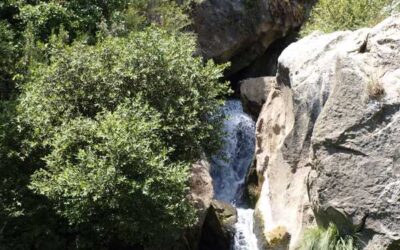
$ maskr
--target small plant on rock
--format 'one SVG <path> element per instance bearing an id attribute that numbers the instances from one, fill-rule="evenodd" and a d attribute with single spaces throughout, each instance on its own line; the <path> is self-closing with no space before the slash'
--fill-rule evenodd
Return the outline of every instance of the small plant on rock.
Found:
<path id="1" fill-rule="evenodd" d="M 299 248 L 299 250 L 357 250 L 355 236 L 351 235 L 346 235 L 344 236 L 339 233 L 339 231 L 335 225 L 331 223 L 328 228 L 318 227 L 320 226 L 313 227 L 306 230 L 303 236 L 303 238 Z"/>
<path id="2" fill-rule="evenodd" d="M 385 90 L 381 83 L 380 79 L 382 74 L 374 74 L 370 76 L 370 79 L 367 85 L 367 89 L 368 95 L 371 99 L 380 100 L 385 94 Z"/>

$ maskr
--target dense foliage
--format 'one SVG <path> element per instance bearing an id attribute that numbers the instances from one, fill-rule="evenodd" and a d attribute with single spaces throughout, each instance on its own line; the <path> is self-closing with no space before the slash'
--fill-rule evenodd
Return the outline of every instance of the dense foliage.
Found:
<path id="1" fill-rule="evenodd" d="M 108 112 L 100 114 L 95 119 L 83 118 L 76 118 L 60 127 L 60 131 L 52 138 L 50 154 L 45 157 L 46 167 L 35 172 L 31 186 L 37 192 L 44 195 L 54 201 L 57 211 L 72 224 L 90 224 L 103 238 L 114 234 L 128 242 L 149 244 L 160 240 L 164 237 L 172 237 L 176 230 L 190 225 L 194 218 L 189 204 L 185 199 L 187 192 L 186 181 L 189 164 L 184 162 L 171 162 L 168 156 L 168 148 L 160 138 L 159 133 L 162 129 L 158 113 L 140 102 L 127 101 L 114 112 Z"/>
<path id="2" fill-rule="evenodd" d="M 168 32 L 160 29 L 151 28 L 144 31 L 134 33 L 124 38 L 109 37 L 95 46 L 78 43 L 58 49 L 56 44 L 51 52 L 51 63 L 37 63 L 31 67 L 31 78 L 24 87 L 25 93 L 21 99 L 22 120 L 35 128 L 35 135 L 37 140 L 46 141 L 46 137 L 51 136 L 64 121 L 72 119 L 78 116 L 93 118 L 100 112 L 105 110 L 112 111 L 126 99 L 131 99 L 139 96 L 161 114 L 162 131 L 160 135 L 170 148 L 174 149 L 173 158 L 185 160 L 197 158 L 202 148 L 211 149 L 218 144 L 214 139 L 219 136 L 212 133 L 220 120 L 208 116 L 221 104 L 217 98 L 227 88 L 222 84 L 218 84 L 218 80 L 224 67 L 217 66 L 210 62 L 204 65 L 201 58 L 192 57 L 194 45 L 194 39 L 189 35 L 172 35 Z"/>
<path id="3" fill-rule="evenodd" d="M 9 93 L 13 87 L 13 83 L 12 78 L 15 68 L 14 62 L 16 55 L 16 46 L 14 43 L 14 32 L 10 29 L 10 25 L 6 22 L 0 20 L 0 98 L 5 98 L 11 93 Z"/>
<path id="4" fill-rule="evenodd" d="M 0 3 L 0 216 L 0 249 L 113 249 L 142 246 L 165 247 L 178 239 L 185 228 L 196 222 L 195 211 L 188 199 L 188 178 L 191 164 L 200 158 L 203 152 L 211 153 L 220 148 L 222 117 L 216 114 L 229 87 L 219 81 L 225 67 L 194 57 L 195 40 L 193 35 L 184 31 L 190 20 L 185 13 L 189 5 L 184 1 L 180 5 L 170 0 L 50 1 L 7 0 Z"/>
<path id="5" fill-rule="evenodd" d="M 364 27 L 374 25 L 381 21 L 394 10 L 391 8 L 397 8 L 394 4 L 395 0 L 320 0 L 312 10 L 310 19 L 303 28 L 302 33 L 303 35 L 307 35 L 313 31 L 317 30 L 325 32 L 331 32 L 341 30 L 353 30 Z"/>

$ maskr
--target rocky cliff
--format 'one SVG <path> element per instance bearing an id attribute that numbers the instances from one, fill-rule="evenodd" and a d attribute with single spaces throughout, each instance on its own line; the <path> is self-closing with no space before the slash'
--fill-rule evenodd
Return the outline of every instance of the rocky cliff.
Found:
<path id="1" fill-rule="evenodd" d="M 274 231 L 285 229 L 290 236 L 290 249 L 295 248 L 304 228 L 316 221 L 322 227 L 333 221 L 344 233 L 356 233 L 363 242 L 362 249 L 400 249 L 398 245 L 400 238 L 400 192 L 400 16 L 394 16 L 373 28 L 322 35 L 313 34 L 289 46 L 282 54 L 279 59 L 276 81 L 271 86 L 257 122 L 257 132 L 256 165 L 261 191 L 256 210 L 258 233 L 265 246 L 272 246 L 271 237 Z"/>
<path id="2" fill-rule="evenodd" d="M 206 59 L 213 59 L 219 63 L 231 61 L 232 65 L 226 73 L 227 78 L 246 68 L 245 75 L 249 76 L 261 74 L 267 72 L 275 74 L 278 56 L 287 44 L 289 40 L 293 38 L 290 34 L 298 29 L 304 21 L 314 1 L 304 0 L 283 1 L 279 0 L 204 0 L 194 6 L 192 15 L 194 22 L 193 26 L 198 38 L 198 52 Z M 192 173 L 192 199 L 199 209 L 199 222 L 193 229 L 188 231 L 177 244 L 180 249 L 198 249 L 196 248 L 211 249 L 210 244 L 221 250 L 229 248 L 223 239 L 219 241 L 214 240 L 222 235 L 223 225 L 216 223 L 218 215 L 210 205 L 213 194 L 211 180 L 208 174 L 208 165 L 205 161 L 194 165 Z M 256 118 L 265 100 L 264 96 L 269 92 L 269 81 L 264 87 L 256 79 L 256 83 L 250 83 L 249 87 L 242 90 L 248 94 L 250 99 L 256 94 L 259 98 L 251 103 L 254 117 Z M 254 84 L 259 85 L 259 89 L 252 90 Z M 260 95 L 259 90 L 264 92 Z"/>
<path id="3" fill-rule="evenodd" d="M 199 53 L 207 59 L 211 58 L 220 63 L 230 61 L 232 62 L 232 66 L 226 74 L 231 75 L 248 66 L 265 53 L 272 43 L 286 36 L 287 34 L 301 26 L 314 1 L 302 0 L 285 1 L 277 0 L 205 0 L 196 6 L 193 12 L 194 26 L 194 30 L 198 35 Z M 274 60 L 270 52 L 263 62 L 268 63 L 269 59 Z"/>

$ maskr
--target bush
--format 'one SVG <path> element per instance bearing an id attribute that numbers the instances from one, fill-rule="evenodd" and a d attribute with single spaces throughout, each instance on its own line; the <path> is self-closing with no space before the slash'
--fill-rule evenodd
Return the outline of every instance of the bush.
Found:
<path id="1" fill-rule="evenodd" d="M 143 105 L 143 103 L 128 102 L 119 106 L 115 112 L 108 112 L 98 115 L 96 119 L 82 118 L 74 119 L 60 127 L 60 131 L 51 141 L 52 152 L 45 157 L 46 168 L 36 172 L 33 177 L 32 188 L 39 193 L 45 195 L 55 202 L 57 210 L 73 224 L 80 224 L 89 223 L 102 236 L 103 240 L 111 235 L 116 235 L 123 240 L 134 243 L 138 242 L 148 244 L 170 239 L 182 229 L 191 225 L 195 219 L 193 209 L 186 199 L 189 163 L 171 162 L 168 157 L 168 148 L 161 140 L 159 134 L 162 128 L 160 118 L 156 111 Z"/>
<path id="2" fill-rule="evenodd" d="M 149 28 L 141 32 L 134 33 L 124 38 L 108 38 L 94 46 L 77 43 L 70 46 L 50 45 L 50 63 L 36 62 L 31 65 L 28 81 L 23 88 L 18 107 L 20 126 L 30 132 L 23 145 L 32 152 L 42 152 L 43 165 L 32 177 L 31 189 L 36 193 L 43 195 L 53 203 L 57 213 L 75 227 L 88 226 L 105 243 L 115 237 L 129 243 L 154 244 L 169 242 L 194 222 L 194 212 L 187 199 L 188 189 L 188 168 L 195 160 L 199 159 L 203 151 L 214 152 L 220 147 L 223 117 L 214 114 L 223 102 L 220 98 L 227 92 L 228 86 L 219 81 L 225 66 L 217 66 L 211 62 L 203 63 L 202 59 L 193 57 L 195 41 L 191 35 L 172 33 L 155 28 Z"/>
<path id="3" fill-rule="evenodd" d="M 156 25 L 166 30 L 175 31 L 181 30 L 191 22 L 186 14 L 190 0 L 184 0 L 181 6 L 172 0 L 121 0 L 99 1 L 95 0 L 47 1 L 3 0 L 0 5 L 0 98 L 8 97 L 16 82 L 23 82 L 26 76 L 27 68 L 33 54 L 37 55 L 34 60 L 47 60 L 47 46 L 52 36 L 65 31 L 65 42 L 70 43 L 76 40 L 93 45 L 97 42 L 98 38 L 106 36 L 125 36 L 131 32 L 145 29 L 151 25 Z"/>
<path id="4" fill-rule="evenodd" d="M 174 0 L 113 0 L 109 1 L 87 0 L 71 0 L 69 1 L 38 1 L 31 3 L 20 2 L 19 7 L 19 17 L 26 26 L 29 22 L 33 24 L 35 37 L 40 41 L 48 41 L 49 36 L 53 33 L 57 33 L 62 26 L 69 32 L 72 39 L 81 36 L 86 36 L 88 43 L 95 43 L 96 32 L 105 32 L 112 35 L 125 35 L 132 31 L 139 30 L 154 24 L 169 30 L 180 30 L 185 27 L 190 23 L 189 18 L 186 14 L 187 9 L 191 1 L 185 0 L 180 6 Z"/>
<path id="5" fill-rule="evenodd" d="M 35 170 L 34 167 L 40 167 L 40 159 L 33 157 L 29 158 L 25 158 L 21 149 L 21 145 L 23 138 L 23 132 L 19 131 L 16 117 L 17 113 L 15 109 L 15 101 L 8 101 L 0 100 L 0 174 L 1 172 L 0 187 L 0 249 L 31 249 L 33 245 L 38 249 L 60 249 L 64 246 L 68 240 L 60 235 L 66 232 L 67 224 L 54 213 L 51 208 L 46 199 L 35 194 L 27 188 L 32 174 Z"/>
<path id="6" fill-rule="evenodd" d="M 22 119 L 35 130 L 36 141 L 44 141 L 57 132 L 57 128 L 64 122 L 79 116 L 95 118 L 98 113 L 104 111 L 114 111 L 118 105 L 127 98 L 134 98 L 139 95 L 152 107 L 160 113 L 161 117 L 162 131 L 160 135 L 170 148 L 175 149 L 171 154 L 175 159 L 188 160 L 197 159 L 203 149 L 210 152 L 219 147 L 220 139 L 219 129 L 222 125 L 221 117 L 211 116 L 223 102 L 218 97 L 226 93 L 228 89 L 227 85 L 219 82 L 224 66 L 218 66 L 211 62 L 203 64 L 202 59 L 193 57 L 195 41 L 191 35 L 174 35 L 160 29 L 147 29 L 146 31 L 131 34 L 128 38 L 110 38 L 96 46 L 90 46 L 82 44 L 76 44 L 65 49 L 53 51 L 51 65 L 38 64 L 32 68 L 31 81 L 25 85 L 25 94 L 22 98 L 20 109 L 22 113 Z"/>
<path id="7" fill-rule="evenodd" d="M 374 25 L 381 21 L 389 13 L 385 11 L 385 7 L 391 3 L 391 0 L 320 0 L 312 10 L 310 18 L 302 30 L 302 35 L 306 35 L 316 30 L 327 32 L 331 32 L 341 30 L 353 30 L 364 27 Z"/>
<path id="8" fill-rule="evenodd" d="M 166 0 L 136 0 L 128 3 L 125 8 L 118 11 L 114 11 L 110 17 L 109 22 L 102 22 L 100 26 L 102 31 L 100 32 L 116 36 L 122 36 L 133 31 L 142 30 L 151 25 L 154 25 L 169 31 L 181 31 L 185 28 L 190 25 L 191 21 L 187 14 L 189 11 L 192 0 L 183 0 L 181 4 L 177 4 L 176 1 Z"/>
<path id="9" fill-rule="evenodd" d="M 337 228 L 334 224 L 330 224 L 328 228 L 314 227 L 307 229 L 304 233 L 299 250 L 321 250 L 323 249 L 326 250 L 357 250 L 354 236 L 349 235 L 341 236 Z"/>
<path id="10" fill-rule="evenodd" d="M 220 148 L 223 117 L 215 115 L 229 87 L 219 81 L 225 67 L 194 57 L 195 40 L 192 35 L 178 32 L 188 24 L 184 6 L 179 6 L 172 0 L 154 0 L 127 1 L 123 0 L 101 1 L 94 0 L 44 1 L 7 0 L 0 2 L 0 227 L 0 249 L 123 249 L 138 245 L 155 245 L 158 250 L 171 243 L 189 226 L 195 222 L 195 212 L 188 200 L 188 169 L 204 151 L 211 153 Z"/>
<path id="11" fill-rule="evenodd" d="M 15 144 L 19 144 L 16 127 L 14 125 L 13 121 L 15 114 L 14 109 L 15 105 L 12 102 L 0 100 L 0 163 L 0 171 L 2 174 L 2 178 L 0 182 L 0 221 L 3 221 L 5 217 L 12 216 L 10 217 L 15 217 L 21 214 L 21 208 L 19 207 L 21 196 L 20 192 L 17 190 L 19 185 L 23 187 L 25 183 L 19 183 L 20 185 L 16 184 L 17 180 L 25 180 L 26 182 L 27 177 L 22 175 L 17 169 L 20 161 L 18 159 L 16 149 L 17 148 Z"/>
<path id="12" fill-rule="evenodd" d="M 56 3 L 50 2 L 41 2 L 36 5 L 31 5 L 27 4 L 20 7 L 20 12 L 19 16 L 25 25 L 31 23 L 34 28 L 33 32 L 36 39 L 42 41 L 47 41 L 52 32 L 58 33 L 59 30 L 62 26 L 70 30 L 72 30 L 75 17 L 73 13 L 61 5 Z"/>

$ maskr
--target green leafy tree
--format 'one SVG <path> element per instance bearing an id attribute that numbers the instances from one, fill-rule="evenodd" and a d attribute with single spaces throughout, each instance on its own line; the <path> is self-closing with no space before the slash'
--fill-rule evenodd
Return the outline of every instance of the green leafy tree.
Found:
<path id="1" fill-rule="evenodd" d="M 33 32 L 38 41 L 46 41 L 53 32 L 57 33 L 62 26 L 69 30 L 73 31 L 74 26 L 78 26 L 74 23 L 76 18 L 73 12 L 61 5 L 57 3 L 51 2 L 41 2 L 34 5 L 28 4 L 20 6 L 20 12 L 19 17 L 26 26 L 31 23 L 34 28 Z"/>
<path id="2" fill-rule="evenodd" d="M 178 5 L 177 1 L 171 0 L 136 0 L 134 1 L 128 1 L 124 8 L 113 12 L 108 20 L 110 21 L 102 21 L 100 25 L 100 31 L 103 33 L 116 36 L 123 36 L 133 31 L 142 30 L 151 25 L 154 25 L 169 31 L 182 31 L 192 23 L 187 13 L 190 13 L 190 7 L 194 0 L 182 0 Z"/>
<path id="3" fill-rule="evenodd" d="M 204 63 L 201 58 L 193 57 L 195 41 L 191 35 L 171 32 L 152 27 L 121 38 L 109 37 L 94 46 L 76 43 L 70 46 L 50 45 L 50 63 L 32 63 L 31 74 L 23 89 L 18 108 L 20 125 L 31 133 L 24 141 L 24 147 L 30 152 L 43 152 L 41 165 L 32 177 L 31 190 L 49 199 L 58 213 L 76 228 L 88 228 L 101 239 L 102 246 L 116 238 L 131 244 L 138 243 L 145 245 L 168 243 L 194 222 L 194 211 L 187 200 L 188 188 L 188 167 L 200 157 L 202 152 L 214 152 L 220 147 L 223 117 L 215 114 L 223 102 L 221 98 L 228 92 L 228 86 L 220 81 L 225 65 L 218 66 L 211 62 Z"/>
<path id="4" fill-rule="evenodd" d="M 22 143 L 25 132 L 19 129 L 17 120 L 16 102 L 7 100 L 0 100 L 0 171 L 1 175 L 0 182 L 0 249 L 60 249 L 67 245 L 70 240 L 67 236 L 68 228 L 67 222 L 55 214 L 46 198 L 35 194 L 28 188 L 31 176 L 36 168 L 41 167 L 40 160 L 36 157 L 42 154 L 36 152 L 27 158 L 22 149 Z"/>
<path id="5" fill-rule="evenodd" d="M 46 158 L 46 168 L 36 172 L 33 178 L 32 187 L 38 192 L 48 197 L 56 202 L 56 209 L 73 224 L 81 224 L 88 223 L 102 235 L 103 240 L 112 235 L 116 235 L 127 242 L 150 244 L 172 238 L 181 229 L 191 225 L 194 221 L 193 209 L 186 199 L 187 191 L 187 172 L 189 167 L 188 163 L 171 162 L 168 157 L 168 149 L 161 140 L 159 134 L 162 129 L 158 113 L 141 103 L 133 103 L 129 102 L 120 106 L 116 111 L 98 115 L 96 119 L 80 118 L 75 119 L 61 127 L 51 144 L 52 151 Z"/>
<path id="6" fill-rule="evenodd" d="M 128 38 L 109 38 L 96 46 L 91 46 L 78 43 L 65 49 L 53 51 L 51 65 L 36 64 L 32 71 L 31 81 L 25 85 L 25 94 L 21 100 L 22 119 L 34 129 L 36 140 L 46 143 L 46 139 L 58 132 L 57 128 L 66 120 L 81 116 L 93 118 L 100 112 L 105 110 L 112 111 L 126 98 L 134 98 L 139 95 L 161 114 L 162 131 L 161 136 L 168 146 L 174 150 L 170 155 L 176 159 L 189 160 L 198 158 L 202 150 L 212 151 L 219 147 L 220 136 L 218 129 L 222 123 L 221 118 L 215 115 L 211 116 L 222 103 L 220 98 L 228 89 L 227 85 L 219 82 L 225 65 L 219 66 L 211 62 L 204 64 L 201 58 L 193 57 L 195 41 L 191 35 L 180 35 L 171 33 L 158 29 L 148 29 L 144 32 L 132 33 Z"/>
<path id="7" fill-rule="evenodd" d="M 64 37 L 66 43 L 71 43 L 76 40 L 94 45 L 99 37 L 106 35 L 117 36 L 125 36 L 133 31 L 142 30 L 151 25 L 156 25 L 170 31 L 177 31 L 183 29 L 191 22 L 186 14 L 190 1 L 188 0 L 179 5 L 173 0 L 113 0 L 109 1 L 99 0 L 75 0 L 63 1 L 53 0 L 47 1 L 37 0 L 33 1 L 21 0 L 5 0 L 0 2 L 0 96 L 9 96 L 17 80 L 23 83 L 27 75 L 28 62 L 33 60 L 38 61 L 47 60 L 47 46 L 52 35 L 57 35 L 64 32 L 68 35 Z M 32 54 L 37 54 L 33 59 Z"/>
<path id="8" fill-rule="evenodd" d="M 163 246 L 179 236 L 182 230 L 195 222 L 195 211 L 188 201 L 188 168 L 204 152 L 215 152 L 220 146 L 222 117 L 215 114 L 229 88 L 219 80 L 225 67 L 194 57 L 195 41 L 193 35 L 180 33 L 191 22 L 186 14 L 190 0 L 178 5 L 174 0 L 114 0 L 110 1 L 96 0 L 45 1 L 37 0 L 5 0 L 0 3 L 0 249 L 108 249 L 147 245 Z"/>

